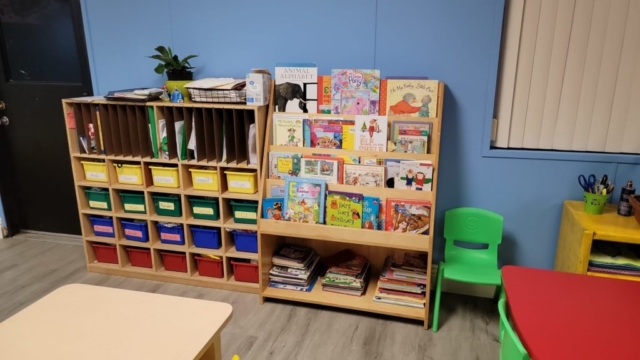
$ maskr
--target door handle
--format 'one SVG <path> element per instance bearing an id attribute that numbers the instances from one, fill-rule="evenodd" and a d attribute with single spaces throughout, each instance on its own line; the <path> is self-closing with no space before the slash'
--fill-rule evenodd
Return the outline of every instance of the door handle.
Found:
<path id="1" fill-rule="evenodd" d="M 0 101 L 0 110 L 5 110 L 6 108 L 6 106 L 4 102 L 2 101 Z"/>
<path id="2" fill-rule="evenodd" d="M 0 118 L 0 125 L 7 126 L 8 126 L 10 122 L 8 118 L 6 116 L 2 116 L 4 117 Z"/>

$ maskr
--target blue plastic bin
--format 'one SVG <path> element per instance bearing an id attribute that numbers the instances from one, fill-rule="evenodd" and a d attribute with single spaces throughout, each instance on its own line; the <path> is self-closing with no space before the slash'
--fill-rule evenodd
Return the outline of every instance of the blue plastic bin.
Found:
<path id="1" fill-rule="evenodd" d="M 191 231 L 193 238 L 194 246 L 200 248 L 217 249 L 221 248 L 220 234 L 220 230 L 216 228 L 211 228 L 195 226 L 191 226 Z"/>
<path id="2" fill-rule="evenodd" d="M 108 217 L 92 216 L 91 215 L 90 220 L 92 224 L 93 231 L 95 236 L 99 236 L 106 237 L 115 238 L 115 233 L 113 219 Z"/>
<path id="3" fill-rule="evenodd" d="M 233 231 L 234 237 L 235 246 L 237 251 L 245 252 L 258 253 L 257 237 L 257 233 L 249 233 L 245 232 Z"/>
<path id="4" fill-rule="evenodd" d="M 165 244 L 178 245 L 185 245 L 184 229 L 181 224 L 176 224 L 176 226 L 168 226 L 162 223 L 158 223 L 157 226 L 160 237 L 160 242 Z"/>
<path id="5" fill-rule="evenodd" d="M 148 233 L 148 225 L 146 221 L 138 220 L 137 221 L 121 220 L 121 223 L 123 227 L 124 233 L 125 238 L 128 240 L 142 242 L 147 242 L 149 238 Z"/>

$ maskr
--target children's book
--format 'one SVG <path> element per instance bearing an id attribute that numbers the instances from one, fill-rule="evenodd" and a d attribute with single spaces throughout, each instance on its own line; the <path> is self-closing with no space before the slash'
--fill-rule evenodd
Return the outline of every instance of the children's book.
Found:
<path id="1" fill-rule="evenodd" d="M 385 152 L 387 148 L 388 129 L 386 116 L 356 116 L 355 133 L 355 150 L 366 151 L 378 151 Z"/>
<path id="2" fill-rule="evenodd" d="M 275 111 L 280 112 L 316 113 L 318 106 L 318 79 L 317 68 L 314 63 L 282 63 L 276 64 L 275 71 L 275 83 L 274 102 L 276 106 Z"/>
<path id="3" fill-rule="evenodd" d="M 378 114 L 380 98 L 380 70 L 337 69 L 333 69 L 331 77 L 332 114 L 372 115 Z"/>
<path id="4" fill-rule="evenodd" d="M 317 277 L 314 277 L 309 284 L 310 285 L 303 286 L 305 285 L 296 285 L 279 283 L 275 282 L 271 282 L 269 283 L 269 287 L 273 288 L 289 290 L 293 290 L 297 291 L 308 292 L 312 291 L 313 288 L 317 280 Z"/>
<path id="5" fill-rule="evenodd" d="M 271 198 L 264 198 L 262 203 L 263 205 L 263 219 L 283 220 L 283 211 L 284 197 L 273 197 Z"/>
<path id="6" fill-rule="evenodd" d="M 368 196 L 364 195 L 363 205 L 362 228 L 366 229 L 379 230 L 380 197 Z"/>
<path id="7" fill-rule="evenodd" d="M 379 225 L 378 229 L 383 231 L 387 228 L 385 227 L 386 221 L 386 201 L 380 201 L 379 206 Z"/>
<path id="8" fill-rule="evenodd" d="M 415 272 L 421 275 L 426 275 L 427 269 L 428 259 L 428 255 L 425 253 L 405 252 L 407 253 L 395 253 L 391 263 L 391 269 L 395 271 L 410 271 Z"/>
<path id="9" fill-rule="evenodd" d="M 317 114 L 331 114 L 331 105 L 332 101 L 331 96 L 331 75 L 323 75 L 318 77 L 318 105 Z"/>
<path id="10" fill-rule="evenodd" d="M 287 176 L 298 176 L 301 169 L 301 154 L 280 152 L 269 152 L 269 179 L 283 179 Z"/>
<path id="11" fill-rule="evenodd" d="M 384 176 L 385 166 L 370 166 L 360 165 L 344 164 L 344 170 L 343 183 L 346 185 L 376 187 L 384 187 L 385 178 Z"/>
<path id="12" fill-rule="evenodd" d="M 299 176 L 303 178 L 311 178 L 322 179 L 331 184 L 340 184 L 342 181 L 342 160 L 340 159 L 328 157 L 303 157 L 302 162 L 301 171 Z"/>
<path id="13" fill-rule="evenodd" d="M 420 139 L 402 140 L 390 140 L 388 143 L 388 151 L 391 152 L 407 153 L 426 154 L 427 152 L 427 145 L 428 143 Z"/>
<path id="14" fill-rule="evenodd" d="M 412 140 L 419 139 L 428 142 L 429 137 L 431 130 L 432 123 L 428 122 L 416 121 L 394 121 L 392 125 L 392 139 L 397 140 Z"/>
<path id="15" fill-rule="evenodd" d="M 438 100 L 438 80 L 413 79 L 386 79 L 386 115 L 404 116 L 413 117 L 437 117 L 436 111 Z"/>
<path id="16" fill-rule="evenodd" d="M 386 231 L 390 231 L 402 233 L 417 234 L 429 234 L 431 213 L 431 202 L 424 200 L 396 199 L 388 198 L 386 201 Z"/>
<path id="17" fill-rule="evenodd" d="M 327 217 L 326 221 L 327 225 L 334 226 L 354 228 L 361 228 L 362 224 L 363 202 L 364 198 L 362 194 L 352 193 L 333 191 L 329 191 L 327 195 Z"/>
<path id="18" fill-rule="evenodd" d="M 384 159 L 384 165 L 386 169 L 385 187 L 390 188 L 395 188 L 395 183 L 400 183 L 400 171 L 401 173 L 400 163 L 407 160 L 397 159 Z"/>
<path id="19" fill-rule="evenodd" d="M 345 155 L 325 154 L 313 153 L 312 156 L 330 157 L 342 160 L 344 164 L 358 164 L 360 163 L 359 158 L 358 156 Z"/>
<path id="20" fill-rule="evenodd" d="M 284 197 L 285 195 L 285 187 L 282 185 L 271 185 L 270 190 L 270 196 L 273 197 Z"/>
<path id="21" fill-rule="evenodd" d="M 287 221 L 315 224 L 322 223 L 324 218 L 324 206 L 325 200 L 326 182 L 321 179 L 314 179 L 295 177 L 285 177 L 285 203 L 284 216 Z"/>
<path id="22" fill-rule="evenodd" d="M 304 125 L 303 127 L 304 118 L 287 115 L 282 115 L 274 114 L 273 119 L 273 145 L 282 146 L 303 147 Z"/>
<path id="23" fill-rule="evenodd" d="M 374 156 L 361 156 L 360 159 L 360 164 L 363 165 L 373 166 L 378 165 L 384 165 L 384 159 L 382 158 L 378 158 Z"/>
<path id="24" fill-rule="evenodd" d="M 431 191 L 432 187 L 433 169 L 433 164 L 429 161 L 402 161 L 400 164 L 400 176 L 399 181 L 394 183 L 394 188 L 398 189 L 402 189 L 422 191 Z"/>
<path id="25" fill-rule="evenodd" d="M 305 271 L 309 269 L 308 265 L 313 261 L 315 255 L 316 255 L 314 250 L 308 247 L 290 244 L 284 244 L 273 254 L 272 261 L 273 265 L 277 266 L 281 266 L 305 270 Z"/>
<path id="26" fill-rule="evenodd" d="M 310 147 L 314 148 L 337 149 L 342 149 L 343 137 L 343 127 L 339 125 L 321 124 L 312 122 L 310 134 L 311 145 Z"/>

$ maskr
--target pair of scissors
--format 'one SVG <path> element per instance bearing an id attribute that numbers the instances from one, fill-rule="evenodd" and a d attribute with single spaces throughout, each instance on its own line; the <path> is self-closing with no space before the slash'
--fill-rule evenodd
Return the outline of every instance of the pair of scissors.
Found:
<path id="1" fill-rule="evenodd" d="M 585 177 L 585 176 L 581 174 L 578 178 L 580 186 L 584 189 L 585 192 L 593 193 L 595 189 L 596 180 L 596 176 L 593 174 L 588 175 L 588 177 Z"/>

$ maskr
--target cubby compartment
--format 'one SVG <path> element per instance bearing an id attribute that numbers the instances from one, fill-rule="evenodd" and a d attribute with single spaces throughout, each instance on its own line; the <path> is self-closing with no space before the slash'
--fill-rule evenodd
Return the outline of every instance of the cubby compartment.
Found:
<path id="1" fill-rule="evenodd" d="M 142 215 L 147 213 L 147 208 L 146 203 L 145 196 L 144 192 L 139 192 L 133 191 L 124 190 L 117 192 L 115 199 L 116 205 L 116 212 L 120 213 L 129 214 L 137 214 Z"/>
<path id="2" fill-rule="evenodd" d="M 148 167 L 151 173 L 151 182 L 154 187 L 167 188 L 179 188 L 180 186 L 179 170 L 177 166 L 171 166 L 149 165 Z"/>
<path id="3" fill-rule="evenodd" d="M 218 198 L 208 197 L 199 197 L 191 196 L 187 198 L 189 203 L 188 208 L 188 214 L 187 218 L 191 218 L 199 220 L 207 220 L 216 221 L 220 219 L 219 207 L 219 203 Z"/>
<path id="4" fill-rule="evenodd" d="M 242 200 L 229 200 L 230 209 L 230 213 L 233 218 L 233 221 L 238 224 L 257 224 L 258 214 L 258 201 Z"/>
<path id="5" fill-rule="evenodd" d="M 109 189 L 100 187 L 84 187 L 79 190 L 78 197 L 80 204 L 80 208 L 83 210 L 91 210 L 95 213 L 99 214 L 104 213 L 105 215 L 110 213 L 112 209 L 112 204 Z"/>
<path id="6" fill-rule="evenodd" d="M 120 221 L 122 229 L 122 234 L 125 239 L 130 241 L 145 242 L 149 242 L 149 233 L 148 224 L 146 220 L 121 219 Z"/>
<path id="7" fill-rule="evenodd" d="M 127 246 L 125 248 L 124 246 L 126 259 L 122 262 L 127 263 L 133 267 L 149 269 L 152 269 L 152 253 L 150 249 Z"/>
<path id="8" fill-rule="evenodd" d="M 90 222 L 90 227 L 89 231 L 92 236 L 111 238 L 115 238 L 115 229 L 113 217 L 92 215 L 88 218 Z"/>
<path id="9" fill-rule="evenodd" d="M 230 169 L 224 171 L 226 180 L 226 189 L 229 193 L 250 194 L 254 194 L 258 191 L 257 182 L 257 172 L 254 170 Z"/>
<path id="10" fill-rule="evenodd" d="M 157 222 L 156 227 L 158 239 L 160 243 L 170 245 L 185 245 L 185 235 L 184 228 L 183 224 L 177 223 Z"/>
<path id="11" fill-rule="evenodd" d="M 220 249 L 222 246 L 221 236 L 221 232 L 220 228 L 209 227 L 194 225 L 190 225 L 189 229 L 194 247 L 198 248 L 207 249 Z"/>
<path id="12" fill-rule="evenodd" d="M 230 258 L 229 261 L 231 265 L 233 279 L 238 282 L 259 283 L 259 266 L 257 260 L 244 259 L 234 258 Z"/>
<path id="13" fill-rule="evenodd" d="M 80 161 L 82 165 L 83 169 L 84 177 L 85 181 L 103 183 L 108 183 L 109 179 L 107 173 L 106 163 L 99 161 Z"/>
<path id="14" fill-rule="evenodd" d="M 235 229 L 231 231 L 233 238 L 233 240 L 236 251 L 241 252 L 258 253 L 257 232 L 252 230 L 237 230 Z"/>
<path id="15" fill-rule="evenodd" d="M 187 273 L 188 269 L 187 264 L 187 257 L 186 253 L 170 251 L 162 250 L 159 251 L 161 262 L 162 268 L 167 271 L 185 273 Z"/>
<path id="16" fill-rule="evenodd" d="M 192 121 L 192 117 L 189 115 L 191 111 L 182 107 L 166 106 L 159 106 L 156 108 L 158 140 L 162 145 L 160 148 L 160 159 L 184 161 L 188 160 L 188 139 L 190 132 Z"/>
<path id="17" fill-rule="evenodd" d="M 194 261 L 195 270 L 198 276 L 200 276 L 223 279 L 224 278 L 223 259 L 221 256 L 202 254 L 192 254 Z"/>
<path id="18" fill-rule="evenodd" d="M 185 188 L 187 191 L 191 189 L 198 191 L 213 192 L 219 192 L 219 187 L 218 172 L 216 168 L 204 167 L 189 167 L 188 170 L 189 174 L 183 178 L 188 182 L 185 184 Z"/>
<path id="19" fill-rule="evenodd" d="M 82 154 L 95 155 L 105 155 L 104 147 L 103 134 L 99 131 L 101 131 L 100 119 L 97 112 L 97 107 L 89 103 L 73 103 L 71 107 L 70 111 L 67 115 L 69 120 L 69 116 L 75 124 L 76 136 L 77 136 L 78 152 Z"/>
<path id="20" fill-rule="evenodd" d="M 135 187 L 139 186 L 141 189 L 144 182 L 143 172 L 141 163 L 128 162 L 116 161 L 112 161 L 111 164 L 110 171 L 112 172 L 111 177 L 117 185 L 127 185 Z"/>
<path id="21" fill-rule="evenodd" d="M 96 242 L 92 242 L 91 245 L 95 257 L 95 261 L 99 263 L 118 264 L 118 253 L 116 245 Z"/>
<path id="22" fill-rule="evenodd" d="M 174 218 L 178 218 L 182 216 L 181 196 L 176 194 L 172 194 L 154 193 L 155 194 L 150 194 L 151 200 L 153 204 L 152 215 L 162 216 Z"/>

